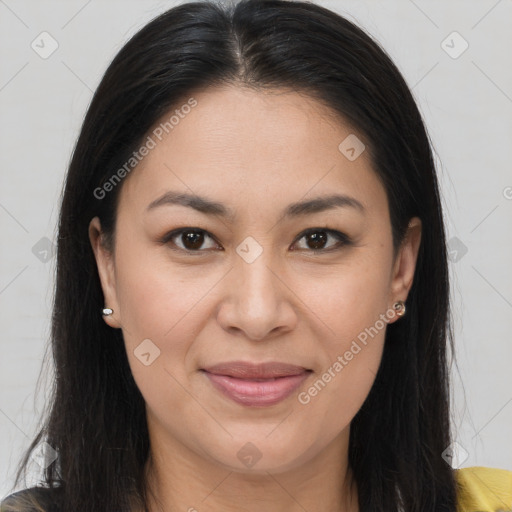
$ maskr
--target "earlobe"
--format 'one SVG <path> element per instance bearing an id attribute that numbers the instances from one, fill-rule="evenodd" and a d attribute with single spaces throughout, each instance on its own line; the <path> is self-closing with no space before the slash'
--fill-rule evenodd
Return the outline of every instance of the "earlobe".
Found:
<path id="1" fill-rule="evenodd" d="M 98 217 L 94 217 L 89 224 L 89 238 L 94 254 L 104 298 L 104 304 L 98 304 L 98 314 L 103 316 L 105 322 L 111 327 L 120 328 L 119 317 L 119 309 L 116 294 L 116 287 L 113 255 L 104 245 L 100 221 Z M 104 308 L 109 308 L 113 310 L 113 313 L 109 315 L 102 315 Z"/>

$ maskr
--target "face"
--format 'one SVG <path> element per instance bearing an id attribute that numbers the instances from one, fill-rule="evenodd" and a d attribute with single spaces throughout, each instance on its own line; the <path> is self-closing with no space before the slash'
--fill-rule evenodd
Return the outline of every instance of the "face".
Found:
<path id="1" fill-rule="evenodd" d="M 195 457 L 237 472 L 283 471 L 306 464 L 339 439 L 348 440 L 349 425 L 370 391 L 381 360 L 387 324 L 400 319 L 390 311 L 397 300 L 406 300 L 413 278 L 421 232 L 421 222 L 415 218 L 395 260 L 386 194 L 365 151 L 356 158 L 338 148 L 349 135 L 364 138 L 314 100 L 287 90 L 264 93 L 228 86 L 193 94 L 197 104 L 186 112 L 164 138 L 151 133 L 155 145 L 121 184 L 114 252 L 110 253 L 101 244 L 101 225 L 97 217 L 91 221 L 89 233 L 99 270 L 106 305 L 115 312 L 104 320 L 113 328 L 121 328 L 133 376 L 146 402 L 149 430 L 163 443 Z M 255 364 L 277 362 L 296 366 L 294 376 L 256 382 L 254 375 L 216 377 L 204 370 L 215 365 L 237 361 Z M 191 201 L 185 195 L 202 197 Z"/>

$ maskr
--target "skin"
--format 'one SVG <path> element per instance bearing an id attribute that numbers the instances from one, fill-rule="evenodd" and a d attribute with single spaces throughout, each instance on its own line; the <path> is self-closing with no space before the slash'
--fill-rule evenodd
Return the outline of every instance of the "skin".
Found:
<path id="1" fill-rule="evenodd" d="M 275 512 L 358 511 L 357 486 L 349 487 L 348 447 L 350 424 L 372 387 L 382 356 L 386 329 L 382 327 L 323 389 L 306 404 L 299 403 L 298 392 L 308 390 L 365 329 L 372 325 L 399 300 L 406 300 L 412 283 L 421 236 L 421 220 L 411 219 L 408 234 L 394 261 L 387 195 L 372 167 L 367 150 L 352 162 L 337 149 L 340 143 L 355 130 L 315 100 L 291 91 L 257 92 L 240 87 L 225 86 L 193 94 L 198 103 L 122 182 L 116 229 L 115 249 L 112 254 L 102 244 L 100 219 L 93 218 L 88 229 L 107 306 L 115 311 L 104 320 L 110 327 L 122 329 L 132 374 L 146 402 L 152 461 L 145 466 L 148 481 L 165 510 Z M 300 388 L 284 401 L 265 408 L 239 405 L 215 390 L 200 369 L 213 364 L 232 360 L 288 362 L 314 370 Z M 234 219 L 221 219 L 181 205 L 164 205 L 146 213 L 146 207 L 167 190 L 199 194 L 233 209 Z M 291 203 L 334 193 L 345 193 L 363 203 L 365 215 L 354 208 L 341 207 L 284 219 L 280 212 Z M 200 254 L 187 254 L 180 234 L 164 245 L 158 240 L 176 228 L 199 228 L 206 231 Z M 349 236 L 353 243 L 327 251 L 339 241 L 331 234 L 320 250 L 302 232 L 308 228 L 335 229 Z M 235 250 L 248 235 L 254 238 L 264 251 L 253 263 L 247 263 Z M 146 366 L 133 352 L 147 338 L 160 349 L 160 356 Z M 251 468 L 243 464 L 236 454 L 250 441 L 262 456 Z M 396 315 L 388 322 L 401 321 Z"/>

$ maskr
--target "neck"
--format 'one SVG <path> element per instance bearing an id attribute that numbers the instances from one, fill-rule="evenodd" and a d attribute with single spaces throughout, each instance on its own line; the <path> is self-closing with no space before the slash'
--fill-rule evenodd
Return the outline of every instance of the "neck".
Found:
<path id="1" fill-rule="evenodd" d="M 241 510 L 248 512 L 316 512 L 328 510 L 338 512 L 359 512 L 357 489 L 348 461 L 348 428 L 313 458 L 286 471 L 237 472 L 216 464 L 181 445 L 172 443 L 165 449 L 154 447 L 145 466 L 146 482 L 149 492 L 149 511 L 154 512 L 186 511 L 191 512 L 237 512 Z"/>

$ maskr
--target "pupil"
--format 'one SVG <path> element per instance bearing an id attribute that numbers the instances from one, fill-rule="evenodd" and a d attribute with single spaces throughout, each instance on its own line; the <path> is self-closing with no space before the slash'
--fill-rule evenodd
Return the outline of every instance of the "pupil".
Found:
<path id="1" fill-rule="evenodd" d="M 325 244 L 327 240 L 327 236 L 326 236 L 325 232 L 316 232 L 308 235 L 309 237 L 308 243 L 310 247 L 314 249 L 318 249 L 322 248 Z"/>
<path id="2" fill-rule="evenodd" d="M 184 237 L 183 241 L 184 245 L 187 249 L 199 249 L 203 242 L 203 237 L 204 237 L 203 233 L 197 232 L 186 232 L 188 233 L 183 233 L 182 237 Z"/>

